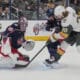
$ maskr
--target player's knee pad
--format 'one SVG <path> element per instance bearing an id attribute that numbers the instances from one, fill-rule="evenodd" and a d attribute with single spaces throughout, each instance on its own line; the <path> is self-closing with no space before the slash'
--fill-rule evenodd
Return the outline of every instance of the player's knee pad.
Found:
<path id="1" fill-rule="evenodd" d="M 68 42 L 63 41 L 59 47 L 58 45 L 57 52 L 59 55 L 63 55 L 70 44 L 66 43 Z"/>

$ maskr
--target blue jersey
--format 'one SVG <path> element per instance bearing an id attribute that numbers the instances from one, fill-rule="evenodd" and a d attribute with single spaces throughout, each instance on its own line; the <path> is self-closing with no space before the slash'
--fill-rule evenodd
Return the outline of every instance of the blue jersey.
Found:
<path id="1" fill-rule="evenodd" d="M 7 28 L 3 33 L 4 36 L 8 36 L 10 34 L 12 33 L 7 29 L 10 27 L 12 27 L 14 31 L 16 30 L 20 30 L 20 27 L 18 23 L 16 23 L 18 22 L 14 23 L 8 26 Z"/>
<path id="2" fill-rule="evenodd" d="M 20 29 L 20 27 L 18 23 L 19 22 L 17 22 L 12 24 L 8 27 L 12 27 L 15 31 L 15 29 Z"/>
<path id="3" fill-rule="evenodd" d="M 11 44 L 13 48 L 17 49 L 21 47 L 22 46 L 18 44 L 17 41 L 22 38 L 24 40 L 24 36 L 23 32 L 19 31 L 14 31 L 14 32 L 9 35 L 9 36 L 11 39 Z M 23 41 L 23 42 L 24 42 L 25 41 Z"/>

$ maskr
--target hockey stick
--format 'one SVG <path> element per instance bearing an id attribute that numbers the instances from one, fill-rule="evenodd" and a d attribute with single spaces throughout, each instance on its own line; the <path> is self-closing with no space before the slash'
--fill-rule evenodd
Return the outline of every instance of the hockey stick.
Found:
<path id="1" fill-rule="evenodd" d="M 46 43 L 36 54 L 30 61 L 26 66 L 27 68 L 35 58 L 40 54 L 47 45 Z"/>
<path id="2" fill-rule="evenodd" d="M 43 50 L 49 43 L 50 42 L 46 42 L 45 44 L 36 54 L 30 61 L 26 66 L 27 68 L 35 58 L 40 54 Z M 54 31 L 53 30 L 53 32 L 54 32 Z M 52 34 L 52 33 L 51 32 L 51 34 Z"/>

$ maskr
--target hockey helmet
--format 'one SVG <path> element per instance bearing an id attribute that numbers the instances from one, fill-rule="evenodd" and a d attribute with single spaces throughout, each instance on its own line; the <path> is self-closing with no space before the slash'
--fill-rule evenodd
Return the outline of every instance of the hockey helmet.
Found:
<path id="1" fill-rule="evenodd" d="M 74 10 L 72 7 L 67 7 L 66 10 L 67 11 L 70 13 L 75 14 L 76 14 L 75 8 Z"/>
<path id="2" fill-rule="evenodd" d="M 65 12 L 65 7 L 61 5 L 57 6 L 54 10 L 54 14 L 56 17 L 61 16 L 62 16 L 62 13 Z"/>

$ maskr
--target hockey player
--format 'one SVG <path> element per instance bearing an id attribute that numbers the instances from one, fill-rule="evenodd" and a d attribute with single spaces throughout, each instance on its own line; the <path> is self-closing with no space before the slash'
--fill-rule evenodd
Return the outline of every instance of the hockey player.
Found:
<path id="1" fill-rule="evenodd" d="M 10 65 L 10 63 L 15 65 L 12 65 L 12 67 L 25 67 L 29 61 L 29 57 L 25 55 L 24 55 L 18 51 L 18 47 L 19 49 L 22 45 L 24 48 L 25 49 L 26 49 L 26 45 L 27 43 L 25 39 L 24 40 L 24 36 L 26 29 L 26 28 L 28 25 L 27 19 L 22 15 L 24 14 L 21 14 L 19 18 L 19 19 L 18 23 L 14 23 L 7 28 L 2 34 L 2 37 L 0 49 L 0 54 L 3 56 L 0 58 L 3 58 L 2 61 L 5 61 L 6 58 L 7 59 L 6 57 L 7 55 L 8 58 L 9 60 L 6 60 L 6 62 L 5 63 L 9 61 L 10 59 L 12 62 L 9 62 Z M 6 48 L 8 48 L 9 46 L 10 50 Z M 4 54 L 8 54 L 6 55 Z M 8 65 L 7 63 L 6 65 Z"/>
<path id="2" fill-rule="evenodd" d="M 54 11 L 53 14 L 49 15 L 49 18 L 48 19 L 45 23 L 41 22 L 43 23 L 39 25 L 38 23 L 34 25 L 33 30 L 33 31 L 35 34 L 36 35 L 37 35 L 40 33 L 38 32 L 42 30 L 45 31 L 43 30 L 50 31 L 52 32 L 54 29 L 55 28 L 56 28 L 56 32 L 60 31 L 62 27 L 61 26 L 61 20 L 60 19 L 56 19 L 54 15 Z"/>
<path id="3" fill-rule="evenodd" d="M 17 50 L 22 46 L 25 47 L 23 46 L 27 44 L 24 44 L 24 38 L 22 37 L 24 37 L 21 31 L 15 31 L 8 36 L 10 37 L 4 38 L 2 39 L 0 49 L 0 67 L 4 67 L 13 68 L 26 67 L 26 66 L 29 61 L 29 56 L 25 55 L 24 55 Z"/>
<path id="4" fill-rule="evenodd" d="M 54 50 L 50 50 L 49 48 L 50 55 L 50 59 L 46 59 L 46 61 L 45 59 L 46 63 L 51 64 L 55 62 L 58 62 L 63 54 L 65 53 L 65 51 L 69 45 L 74 45 L 72 44 L 76 43 L 77 48 L 80 52 L 80 22 L 78 17 L 74 9 L 70 7 L 65 8 L 64 6 L 57 6 L 55 9 L 54 13 L 56 17 L 61 19 L 62 30 L 61 31 L 57 33 L 55 32 L 51 35 L 49 41 L 48 39 L 48 44 L 50 42 L 54 42 L 59 41 L 60 42 L 60 46 L 59 46 Z M 56 45 L 51 45 L 54 46 Z"/>

